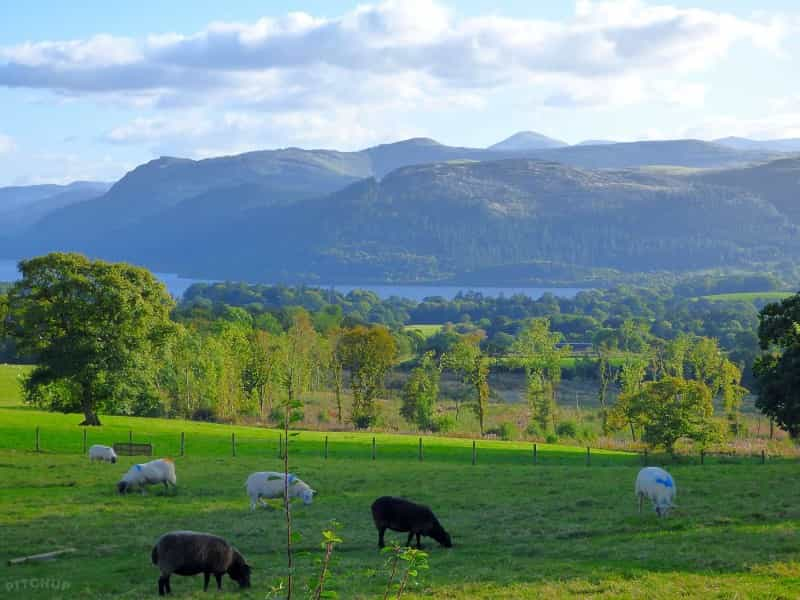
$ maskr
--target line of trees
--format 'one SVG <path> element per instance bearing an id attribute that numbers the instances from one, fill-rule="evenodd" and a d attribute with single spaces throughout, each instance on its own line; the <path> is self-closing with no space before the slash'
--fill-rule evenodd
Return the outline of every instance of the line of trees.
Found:
<path id="1" fill-rule="evenodd" d="M 27 401 L 54 410 L 84 412 L 86 425 L 99 425 L 98 412 L 231 420 L 253 414 L 283 425 L 297 418 L 297 400 L 312 390 L 328 390 L 335 396 L 337 421 L 359 428 L 373 427 L 379 415 L 378 404 L 386 378 L 401 357 L 411 366 L 401 393 L 400 415 L 421 430 L 444 431 L 451 426 L 438 407 L 442 374 L 449 371 L 463 383 L 469 407 L 475 412 L 481 435 L 487 431 L 491 393 L 489 375 L 496 368 L 524 371 L 530 430 L 544 435 L 556 430 L 559 420 L 557 399 L 565 364 L 571 353 L 565 336 L 545 316 L 523 320 L 503 355 L 493 354 L 480 327 L 445 330 L 430 348 L 404 329 L 349 322 L 339 307 L 324 304 L 316 313 L 297 307 L 269 313 L 222 305 L 177 308 L 163 286 L 148 271 L 128 265 L 93 261 L 79 255 L 57 253 L 21 262 L 22 279 L 11 287 L 0 306 L 4 331 L 22 351 L 37 356 L 37 365 L 24 383 Z M 664 340 L 643 320 L 630 318 L 595 332 L 595 357 L 575 360 L 598 381 L 598 398 L 604 433 L 627 430 L 632 439 L 673 450 L 678 439 L 689 438 L 703 444 L 740 430 L 740 408 L 745 393 L 741 367 L 716 339 L 683 332 Z M 795 297 L 763 309 L 759 334 L 764 352 L 757 365 L 760 387 L 759 407 L 794 436 L 800 435 L 800 401 L 795 384 L 800 344 L 796 323 L 800 321 L 800 301 Z M 727 421 L 727 433 L 714 417 L 716 401 Z M 615 404 L 609 402 L 611 386 L 620 392 Z M 464 400 L 456 402 L 457 420 Z"/>

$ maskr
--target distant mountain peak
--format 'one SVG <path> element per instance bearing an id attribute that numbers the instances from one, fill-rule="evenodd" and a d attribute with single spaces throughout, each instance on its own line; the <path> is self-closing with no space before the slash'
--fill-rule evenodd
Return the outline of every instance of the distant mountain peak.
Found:
<path id="1" fill-rule="evenodd" d="M 564 147 L 569 145 L 566 142 L 548 137 L 540 133 L 531 131 L 520 131 L 505 139 L 493 145 L 489 146 L 488 150 L 503 151 L 528 150 L 533 150 Z"/>

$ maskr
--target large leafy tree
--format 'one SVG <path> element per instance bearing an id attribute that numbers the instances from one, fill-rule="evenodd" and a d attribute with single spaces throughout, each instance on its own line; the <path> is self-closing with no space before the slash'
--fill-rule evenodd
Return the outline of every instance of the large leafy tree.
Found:
<path id="1" fill-rule="evenodd" d="M 157 404 L 156 379 L 159 356 L 175 329 L 168 316 L 175 303 L 164 286 L 148 270 L 125 264 L 91 260 L 79 254 L 54 253 L 20 262 L 19 267 L 22 277 L 9 291 L 5 327 L 23 352 L 36 356 L 38 364 L 25 383 L 26 400 L 55 410 L 70 411 L 81 410 L 85 416 L 84 425 L 99 425 L 98 410 L 145 413 Z"/>
<path id="2" fill-rule="evenodd" d="M 773 419 L 795 439 L 800 437 L 800 293 L 781 302 L 767 305 L 760 313 L 759 340 L 762 352 L 753 367 L 758 380 L 759 394 L 755 404 L 760 410 Z"/>
<path id="3" fill-rule="evenodd" d="M 521 330 L 511 348 L 512 355 L 516 363 L 524 367 L 527 379 L 528 397 L 533 419 L 537 422 L 543 431 L 548 430 L 555 416 L 556 406 L 556 393 L 561 380 L 561 360 L 570 355 L 570 347 L 561 345 L 563 334 L 551 331 L 549 319 L 539 318 L 528 321 Z"/>
<path id="4" fill-rule="evenodd" d="M 470 334 L 462 335 L 448 353 L 444 355 L 442 361 L 444 366 L 460 374 L 464 383 L 471 386 L 475 391 L 475 402 L 473 406 L 479 422 L 480 434 L 484 434 L 490 396 L 490 388 L 489 381 L 490 367 L 489 358 L 481 351 L 480 344 L 484 334 L 481 330 Z"/>
<path id="5" fill-rule="evenodd" d="M 403 389 L 401 414 L 408 422 L 416 424 L 421 430 L 430 429 L 433 425 L 435 407 L 438 399 L 441 370 L 441 364 L 436 361 L 433 351 L 429 351 L 423 355 L 418 366 L 413 369 Z"/>
<path id="6" fill-rule="evenodd" d="M 626 424 L 641 427 L 642 433 L 642 440 L 652 446 L 662 446 L 672 454 L 677 441 L 683 437 L 703 443 L 712 440 L 719 434 L 712 419 L 713 407 L 711 391 L 702 381 L 687 380 L 676 377 L 666 377 L 658 381 L 644 383 L 637 390 L 621 394 L 619 401 L 612 411 L 610 422 L 619 426 Z"/>
<path id="7" fill-rule="evenodd" d="M 382 387 L 384 378 L 394 362 L 397 352 L 397 347 L 394 339 L 388 329 L 382 326 L 367 327 L 357 326 L 345 331 L 341 336 L 337 345 L 338 357 L 344 367 L 349 370 L 351 388 L 353 396 L 352 421 L 356 427 L 364 428 L 374 423 L 376 416 L 375 398 Z"/>

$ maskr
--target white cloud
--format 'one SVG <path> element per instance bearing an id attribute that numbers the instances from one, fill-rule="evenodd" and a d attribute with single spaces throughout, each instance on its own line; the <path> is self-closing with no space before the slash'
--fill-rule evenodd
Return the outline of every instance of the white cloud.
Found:
<path id="1" fill-rule="evenodd" d="M 14 152 L 16 149 L 16 145 L 14 141 L 10 136 L 4 135 L 0 133 L 0 156 Z"/>
<path id="2" fill-rule="evenodd" d="M 375 5 L 364 5 L 336 19 L 319 19 L 303 13 L 292 13 L 281 19 L 262 19 L 253 23 L 211 23 L 204 31 L 191 35 L 154 35 L 138 40 L 102 35 L 79 41 L 29 43 L 0 49 L 0 85 L 51 89 L 77 93 L 144 91 L 188 96 L 197 91 L 236 96 L 249 87 L 268 94 L 282 79 L 298 79 L 298 70 L 314 82 L 318 71 L 343 70 L 367 78 L 401 72 L 421 73 L 448 87 L 490 87 L 510 83 L 517 77 L 550 74 L 594 80 L 599 76 L 625 77 L 644 72 L 674 73 L 704 69 L 724 56 L 735 42 L 744 42 L 776 50 L 785 33 L 780 24 L 767 19 L 749 20 L 719 12 L 650 5 L 634 0 L 578 1 L 574 18 L 563 22 L 511 19 L 487 16 L 459 19 L 432 0 L 390 1 Z"/>

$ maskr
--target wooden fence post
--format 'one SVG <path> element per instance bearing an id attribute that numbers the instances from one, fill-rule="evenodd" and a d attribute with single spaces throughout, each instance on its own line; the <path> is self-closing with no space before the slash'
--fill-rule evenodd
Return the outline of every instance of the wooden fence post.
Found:
<path id="1" fill-rule="evenodd" d="M 236 455 L 235 433 L 236 432 L 231 432 L 231 436 L 232 456 L 235 457 Z"/>
<path id="2" fill-rule="evenodd" d="M 762 448 L 761 455 L 761 464 L 765 464 L 765 458 L 766 458 L 765 454 L 765 450 L 763 449 Z"/>
<path id="3" fill-rule="evenodd" d="M 422 462 L 424 458 L 423 451 L 423 442 L 422 437 L 419 437 L 418 450 L 418 457 L 420 462 Z"/>
<path id="4" fill-rule="evenodd" d="M 533 445 L 533 461 L 534 465 L 537 464 L 538 460 L 537 445 L 535 442 Z"/>
<path id="5" fill-rule="evenodd" d="M 324 441 L 324 458 L 327 459 L 328 457 L 328 437 L 326 434 Z"/>
<path id="6" fill-rule="evenodd" d="M 476 442 L 477 441 L 473 440 L 472 445 L 472 465 L 476 465 Z"/>
<path id="7" fill-rule="evenodd" d="M 704 465 L 704 459 L 705 453 L 704 449 L 701 449 L 700 454 L 700 464 L 703 465 Z"/>
<path id="8" fill-rule="evenodd" d="M 87 450 L 87 430 L 85 427 L 83 430 L 83 453 L 86 454 Z"/>
<path id="9" fill-rule="evenodd" d="M 185 432 L 181 432 L 180 445 L 180 456 L 183 457 L 185 453 Z"/>
<path id="10" fill-rule="evenodd" d="M 36 452 L 40 452 L 40 430 L 39 426 L 37 426 L 35 432 L 35 450 Z"/>
<path id="11" fill-rule="evenodd" d="M 372 460 L 374 461 L 376 458 L 376 440 L 375 436 L 373 436 L 372 441 Z"/>
<path id="12" fill-rule="evenodd" d="M 590 466 L 591 459 L 590 452 L 590 448 L 588 445 L 586 448 L 586 465 L 589 466 Z"/>

